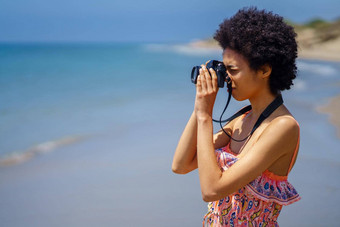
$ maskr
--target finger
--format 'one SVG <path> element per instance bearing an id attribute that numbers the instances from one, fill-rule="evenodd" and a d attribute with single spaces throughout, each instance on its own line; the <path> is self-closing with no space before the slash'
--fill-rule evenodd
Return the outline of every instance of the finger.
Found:
<path id="1" fill-rule="evenodd" d="M 211 68 L 210 69 L 210 73 L 212 77 L 212 88 L 214 92 L 218 91 L 218 84 L 216 72 Z"/>
<path id="2" fill-rule="evenodd" d="M 202 90 L 201 76 L 199 74 L 197 78 L 196 88 L 198 93 L 200 93 Z"/>
<path id="3" fill-rule="evenodd" d="M 206 67 L 203 68 L 206 81 L 206 84 L 207 90 L 209 93 L 213 91 L 212 82 L 212 81 L 210 73 Z"/>
<path id="4" fill-rule="evenodd" d="M 207 84 L 204 71 L 205 66 L 202 66 L 200 70 L 200 75 L 199 75 L 201 79 L 201 85 L 202 91 L 206 91 L 207 89 Z"/>

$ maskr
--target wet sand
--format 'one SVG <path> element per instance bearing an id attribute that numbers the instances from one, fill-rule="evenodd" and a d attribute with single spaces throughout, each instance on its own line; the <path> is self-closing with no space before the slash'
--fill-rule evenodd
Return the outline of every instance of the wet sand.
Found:
<path id="1" fill-rule="evenodd" d="M 337 131 L 337 135 L 339 139 L 340 137 L 340 99 L 340 95 L 330 99 L 327 104 L 318 108 L 318 110 L 322 113 L 326 113 L 328 116 L 329 122 L 336 127 Z"/>

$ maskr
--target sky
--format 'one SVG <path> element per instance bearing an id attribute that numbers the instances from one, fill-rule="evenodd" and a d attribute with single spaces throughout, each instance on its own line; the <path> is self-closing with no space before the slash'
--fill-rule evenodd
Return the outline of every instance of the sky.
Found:
<path id="1" fill-rule="evenodd" d="M 0 0 L 0 42 L 137 42 L 160 43 L 169 42 L 176 43 L 185 42 L 212 37 L 218 26 L 222 21 L 236 13 L 238 9 L 249 6 L 256 6 L 260 9 L 272 11 L 292 21 L 299 23 L 306 22 L 314 18 L 321 18 L 327 20 L 334 20 L 340 17 L 340 0 L 287 0 L 283 1 L 273 0 L 152 0 L 133 0 L 48 0 Z"/>

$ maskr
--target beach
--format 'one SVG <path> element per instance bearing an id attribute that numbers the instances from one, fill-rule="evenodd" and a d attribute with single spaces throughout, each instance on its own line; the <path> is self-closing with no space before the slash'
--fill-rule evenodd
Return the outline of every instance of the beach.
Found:
<path id="1" fill-rule="evenodd" d="M 299 46 L 298 53 L 299 51 L 299 57 L 305 59 L 312 59 L 330 61 L 340 62 L 340 37 L 339 37 L 329 40 L 323 42 L 319 41 L 315 41 L 315 37 L 316 35 L 314 31 L 309 29 L 306 29 L 298 33 L 297 41 Z"/>
<path id="2" fill-rule="evenodd" d="M 172 158 L 179 138 L 193 110 L 195 89 L 190 80 L 191 68 L 209 59 L 221 60 L 221 49 L 192 44 L 32 44 L 0 44 L 0 125 L 0 217 L 2 225 L 7 227 L 24 226 L 173 226 L 200 226 L 208 205 L 202 200 L 197 170 L 185 175 L 177 175 L 171 172 Z M 337 226 L 340 200 L 340 152 L 339 121 L 340 63 L 334 60 L 304 58 L 300 57 L 297 62 L 298 76 L 291 90 L 283 92 L 284 102 L 300 124 L 301 143 L 298 157 L 289 179 L 303 199 L 282 209 L 279 219 L 280 226 Z M 222 88 L 218 94 L 214 110 L 214 117 L 218 118 L 225 104 L 227 92 Z M 232 100 L 225 116 L 229 116 L 248 103 Z M 213 130 L 219 130 L 217 123 Z"/>
<path id="3" fill-rule="evenodd" d="M 329 116 L 328 118 L 331 124 L 333 124 L 337 129 L 337 135 L 340 139 L 340 117 L 339 119 L 340 113 L 340 96 L 337 96 L 330 99 L 329 99 L 328 103 L 323 106 L 320 106 L 318 110 L 323 113 L 329 114 L 327 115 Z"/>
<path id="4" fill-rule="evenodd" d="M 336 39 L 325 42 L 316 43 L 310 44 L 310 39 L 314 39 L 312 31 L 308 30 L 300 33 L 297 38 L 298 46 L 298 57 L 301 59 L 319 60 L 323 61 L 327 61 L 340 62 L 340 37 L 336 38 Z M 190 46 L 194 47 L 192 48 L 221 50 L 221 49 L 216 41 L 210 39 L 208 40 L 200 40 L 189 43 L 189 47 Z"/>

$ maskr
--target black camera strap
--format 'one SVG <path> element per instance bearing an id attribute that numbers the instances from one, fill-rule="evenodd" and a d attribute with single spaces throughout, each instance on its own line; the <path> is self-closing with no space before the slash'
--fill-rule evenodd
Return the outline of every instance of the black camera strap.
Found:
<path id="1" fill-rule="evenodd" d="M 227 119 L 225 120 L 217 120 L 213 119 L 214 122 L 218 123 L 222 122 L 221 123 L 229 122 L 228 123 L 234 119 L 251 110 L 252 109 L 251 105 L 247 105 L 249 106 L 246 106 L 241 109 L 233 115 Z"/>
<path id="2" fill-rule="evenodd" d="M 281 94 L 276 97 L 266 108 L 261 114 L 257 121 L 256 122 L 250 134 L 243 139 L 239 140 L 235 139 L 224 130 L 222 123 L 226 122 L 228 123 L 229 122 L 252 109 L 251 105 L 249 105 L 243 108 L 229 118 L 225 120 L 222 121 L 222 117 L 229 104 L 231 97 L 231 92 L 229 92 L 228 100 L 226 105 L 220 117 L 220 120 L 215 120 L 213 119 L 214 122 L 220 123 L 220 126 L 224 133 L 233 140 L 237 142 L 241 142 L 245 140 L 253 134 L 254 132 L 266 118 L 272 114 L 277 108 L 283 104 L 283 100 Z"/>

